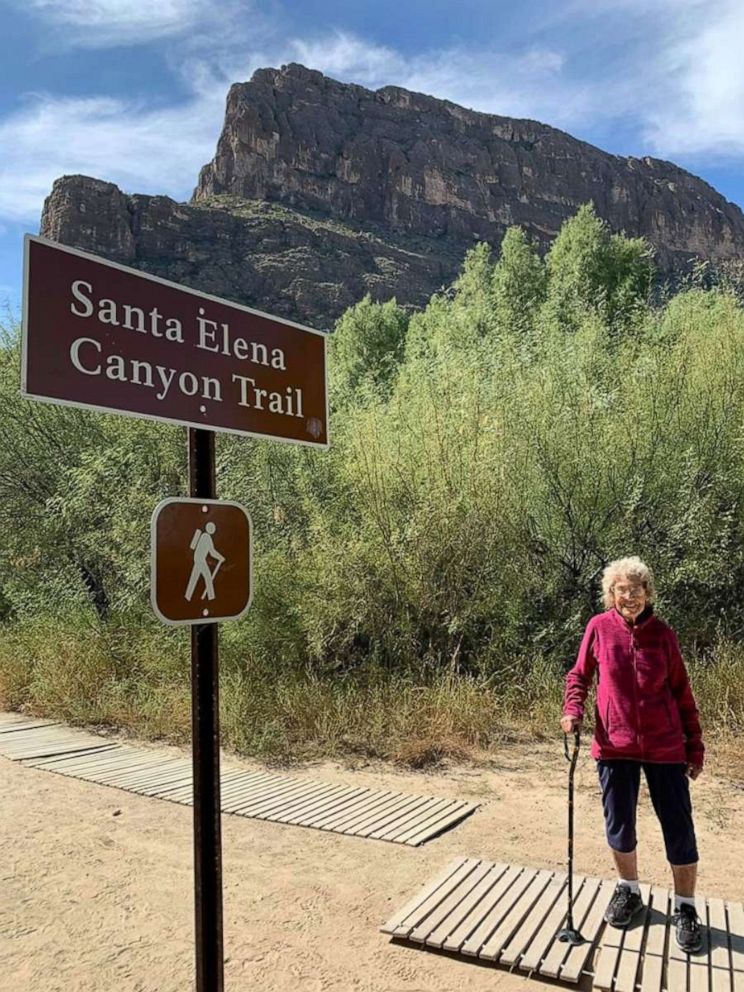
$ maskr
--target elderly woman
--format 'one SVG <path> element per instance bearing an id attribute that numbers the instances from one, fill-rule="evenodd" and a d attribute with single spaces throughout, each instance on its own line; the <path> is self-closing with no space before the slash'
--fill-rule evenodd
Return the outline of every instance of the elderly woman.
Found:
<path id="1" fill-rule="evenodd" d="M 701 948 L 701 931 L 694 898 L 698 858 L 688 780 L 697 778 L 702 769 L 704 752 L 697 708 L 674 630 L 654 614 L 655 587 L 651 571 L 638 557 L 615 560 L 604 570 L 602 584 L 605 612 L 595 615 L 586 626 L 576 663 L 567 675 L 561 727 L 568 734 L 581 726 L 587 693 L 597 672 L 595 728 L 591 754 L 596 760 L 601 784 L 607 840 L 620 878 L 604 918 L 614 927 L 626 927 L 643 908 L 638 879 L 635 823 L 641 768 L 645 776 L 653 806 L 660 823 L 676 889 L 674 921 L 677 945 L 688 954 Z"/>

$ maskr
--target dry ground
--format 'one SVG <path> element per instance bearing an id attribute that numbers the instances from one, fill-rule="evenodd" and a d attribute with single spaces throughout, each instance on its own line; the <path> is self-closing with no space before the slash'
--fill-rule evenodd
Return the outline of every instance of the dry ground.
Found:
<path id="1" fill-rule="evenodd" d="M 419 992 L 540 990 L 554 986 L 472 963 L 391 943 L 377 928 L 453 856 L 467 855 L 547 867 L 563 867 L 565 846 L 565 765 L 558 744 L 506 747 L 486 769 L 464 765 L 422 774 L 367 764 L 352 769 L 326 763 L 302 770 L 303 774 L 352 784 L 480 800 L 487 805 L 457 828 L 417 849 L 225 815 L 223 821 L 226 992 Z M 21 766 L 0 757 L 0 972 L 3 988 L 37 992 L 179 992 L 194 988 L 193 932 L 192 809 Z M 744 901 L 744 774 L 714 759 L 693 789 L 701 857 L 700 892 Z M 600 803 L 592 760 L 585 753 L 577 777 L 577 871 L 612 877 L 603 841 Z M 669 884 L 659 831 L 644 792 L 639 818 L 641 876 L 654 883 Z"/>

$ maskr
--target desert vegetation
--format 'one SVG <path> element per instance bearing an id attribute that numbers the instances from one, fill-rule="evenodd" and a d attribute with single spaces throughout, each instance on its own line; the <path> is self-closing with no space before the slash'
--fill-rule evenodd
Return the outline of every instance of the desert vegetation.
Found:
<path id="1" fill-rule="evenodd" d="M 481 755 L 513 736 L 555 735 L 564 673 L 573 662 L 584 624 L 599 608 L 600 571 L 611 558 L 638 553 L 654 568 L 659 592 L 656 610 L 678 631 L 709 737 L 735 747 L 744 727 L 744 324 L 738 281 L 701 267 L 676 287 L 660 285 L 645 241 L 613 235 L 588 205 L 566 224 L 543 259 L 518 228 L 509 229 L 497 254 L 485 243 L 469 251 L 457 282 L 416 313 L 366 298 L 342 316 L 330 341 L 331 449 L 323 453 L 278 443 L 219 436 L 217 457 L 219 495 L 248 505 L 254 521 L 254 604 L 245 621 L 221 626 L 221 698 L 225 746 L 268 759 L 370 755 L 421 765 L 441 758 Z M 0 705 L 81 723 L 111 725 L 152 737 L 187 740 L 190 730 L 188 632 L 161 627 L 149 608 L 149 519 L 159 499 L 187 493 L 186 449 L 183 429 L 29 402 L 19 397 L 20 344 L 17 326 L 8 321 L 0 353 L 0 515 Z"/>

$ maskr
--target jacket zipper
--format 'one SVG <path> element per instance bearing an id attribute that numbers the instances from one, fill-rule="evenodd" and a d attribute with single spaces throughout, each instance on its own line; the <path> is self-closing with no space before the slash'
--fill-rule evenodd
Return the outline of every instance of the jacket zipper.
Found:
<path id="1" fill-rule="evenodd" d="M 634 697 L 635 719 L 638 741 L 642 757 L 644 753 L 644 747 L 643 736 L 641 728 L 638 698 L 637 675 L 635 640 L 631 632 L 631 652 L 633 671 L 633 691 Z"/>

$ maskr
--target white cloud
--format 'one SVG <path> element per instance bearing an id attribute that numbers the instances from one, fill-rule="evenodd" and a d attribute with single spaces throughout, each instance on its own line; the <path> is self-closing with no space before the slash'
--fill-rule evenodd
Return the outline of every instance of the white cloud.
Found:
<path id="1" fill-rule="evenodd" d="M 608 57 L 602 65 L 592 65 L 591 100 L 588 105 L 585 127 L 590 128 L 608 115 L 622 121 L 626 129 L 635 131 L 648 152 L 667 158 L 683 156 L 700 161 L 744 156 L 744 75 L 740 66 L 744 37 L 744 4 L 735 0 L 567 0 L 553 26 L 569 44 L 572 35 L 578 37 L 586 52 L 599 47 Z"/>
<path id="2" fill-rule="evenodd" d="M 151 192 L 186 199 L 195 184 L 199 168 L 212 157 L 224 110 L 225 87 L 206 91 L 187 104 L 159 110 L 149 110 L 140 104 L 105 98 L 61 99 L 46 95 L 33 96 L 20 112 L 0 122 L 0 145 L 4 150 L 0 179 L 0 217 L 12 220 L 36 221 L 54 180 L 61 175 L 81 173 L 117 183 L 130 192 Z"/>
<path id="3" fill-rule="evenodd" d="M 65 35 L 56 34 L 61 45 L 75 45 L 83 47 L 103 47 L 114 45 L 138 43 L 188 33 L 207 15 L 214 13 L 213 4 L 197 0 L 87 0 L 25 0 L 23 9 L 37 13 L 48 25 L 65 29 Z"/>
<path id="4" fill-rule="evenodd" d="M 293 40 L 289 46 L 293 59 L 343 81 L 353 81 L 371 88 L 393 85 L 443 98 L 481 111 L 508 116 L 529 116 L 564 126 L 576 121 L 585 102 L 582 86 L 574 86 L 569 79 L 559 79 L 564 63 L 563 53 L 548 48 L 532 47 L 520 53 L 496 51 L 492 49 L 460 46 L 426 52 L 412 57 L 406 56 L 387 46 L 373 45 L 345 32 L 334 33 L 311 40 Z"/>
<path id="5" fill-rule="evenodd" d="M 741 53 L 744 46 L 744 6 L 737 3 L 722 2 L 702 12 L 693 34 L 675 40 L 668 46 L 662 65 L 676 99 L 660 101 L 648 115 L 644 130 L 655 147 L 669 154 L 713 154 L 727 156 L 744 156 L 744 74 L 741 63 Z"/>

